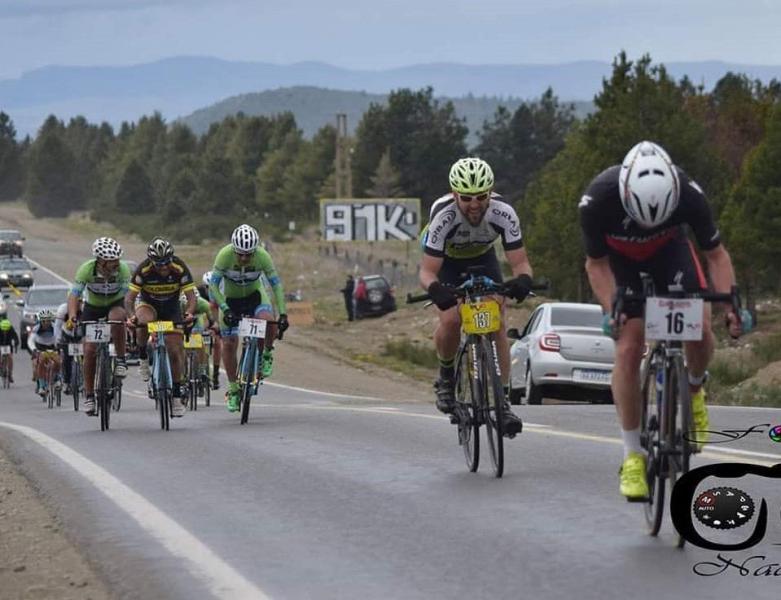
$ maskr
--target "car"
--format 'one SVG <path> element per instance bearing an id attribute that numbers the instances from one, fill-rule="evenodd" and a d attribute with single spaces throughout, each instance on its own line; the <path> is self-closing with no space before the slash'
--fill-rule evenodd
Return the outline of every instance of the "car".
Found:
<path id="1" fill-rule="evenodd" d="M 23 299 L 17 300 L 17 306 L 22 307 L 19 329 L 20 341 L 21 347 L 26 347 L 27 342 L 27 338 L 35 322 L 37 313 L 44 309 L 49 309 L 56 313 L 59 306 L 67 300 L 67 295 L 70 288 L 62 284 L 50 284 L 48 285 L 36 285 L 29 289 Z"/>
<path id="2" fill-rule="evenodd" d="M 522 331 L 515 329 L 508 330 L 508 337 L 516 340 L 511 347 L 511 366 L 510 399 L 512 403 L 520 403 L 521 397 L 525 398 L 527 404 L 541 404 L 543 397 L 602 402 L 611 402 L 610 384 L 614 360 L 614 343 L 612 339 L 604 335 L 602 329 L 603 314 L 600 306 L 595 304 L 548 302 L 540 305 L 534 310 Z"/>
<path id="3" fill-rule="evenodd" d="M 25 239 L 18 230 L 0 230 L 0 255 L 6 255 L 22 257 L 23 255 L 23 242 Z"/>
<path id="4" fill-rule="evenodd" d="M 37 269 L 37 267 L 24 258 L 8 257 L 0 258 L 0 288 L 7 288 L 9 285 L 17 287 L 29 287 L 33 285 L 34 281 L 33 271 Z"/>
<path id="5" fill-rule="evenodd" d="M 381 275 L 368 275 L 358 278 L 353 295 L 355 308 L 354 313 L 355 318 L 359 319 L 371 316 L 381 316 L 397 310 L 396 302 L 391 285 L 385 277 Z M 361 294 L 359 290 L 361 279 L 365 285 L 365 293 Z"/>

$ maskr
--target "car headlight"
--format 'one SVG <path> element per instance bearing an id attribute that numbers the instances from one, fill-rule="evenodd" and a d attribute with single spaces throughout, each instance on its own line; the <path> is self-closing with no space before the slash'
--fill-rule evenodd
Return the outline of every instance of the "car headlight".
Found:
<path id="1" fill-rule="evenodd" d="M 32 274 L 30 273 L 25 273 L 23 276 L 23 278 L 30 279 L 32 279 Z"/>

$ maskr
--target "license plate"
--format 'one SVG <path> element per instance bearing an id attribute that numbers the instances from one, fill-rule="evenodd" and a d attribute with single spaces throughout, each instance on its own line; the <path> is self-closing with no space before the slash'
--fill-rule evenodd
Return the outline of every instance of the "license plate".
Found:
<path id="1" fill-rule="evenodd" d="M 579 382 L 596 383 L 610 383 L 611 379 L 611 371 L 592 369 L 573 369 L 573 381 Z"/>

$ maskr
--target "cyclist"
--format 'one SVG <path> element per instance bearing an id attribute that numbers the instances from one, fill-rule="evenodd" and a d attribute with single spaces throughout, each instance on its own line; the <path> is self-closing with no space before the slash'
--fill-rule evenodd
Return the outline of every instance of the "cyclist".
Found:
<path id="1" fill-rule="evenodd" d="M 202 334 L 208 331 L 213 334 L 216 325 L 211 316 L 212 310 L 209 302 L 202 298 L 198 289 L 193 290 L 196 297 L 196 305 L 194 311 L 194 320 L 192 326 L 191 333 Z M 205 347 L 197 349 L 196 358 L 197 367 L 207 385 L 211 382 L 208 381 L 208 360 Z M 182 311 L 186 310 L 187 298 L 183 293 L 180 297 L 180 304 Z"/>
<path id="2" fill-rule="evenodd" d="M 12 353 L 17 353 L 20 342 L 19 337 L 10 320 L 4 317 L 0 318 L 0 346 L 10 346 Z M 12 354 L 7 354 L 7 358 L 1 359 L 7 362 L 9 382 L 13 384 L 13 361 Z"/>
<path id="3" fill-rule="evenodd" d="M 120 260 L 122 249 L 114 238 L 102 237 L 95 240 L 92 247 L 93 259 L 82 264 L 77 271 L 68 299 L 68 321 L 62 326 L 69 331 L 73 329 L 79 318 L 85 321 L 91 321 L 101 319 L 124 321 L 126 317 L 123 300 L 130 278 L 130 272 L 126 263 Z M 88 416 L 96 416 L 94 391 L 96 360 L 96 343 L 84 343 L 84 386 L 85 390 L 84 409 Z M 118 377 L 125 377 L 127 372 L 125 357 L 126 334 L 124 324 L 111 326 L 111 336 L 117 353 L 114 374 Z M 83 299 L 83 306 L 80 318 L 78 313 Z"/>
<path id="4" fill-rule="evenodd" d="M 60 386 L 60 359 L 57 350 L 54 327 L 55 314 L 50 309 L 44 309 L 37 314 L 36 323 L 33 327 L 27 340 L 28 348 L 32 356 L 33 372 L 36 378 L 37 384 L 36 393 L 45 398 L 48 391 L 48 385 L 46 377 L 46 370 L 50 363 L 54 364 L 55 378 L 55 386 Z M 47 354 L 41 357 L 41 352 L 54 352 L 54 355 Z"/>
<path id="5" fill-rule="evenodd" d="M 165 239 L 156 236 L 150 243 L 147 249 L 147 258 L 139 264 L 132 278 L 125 300 L 125 306 L 132 325 L 137 325 L 137 340 L 140 360 L 139 369 L 144 382 L 150 379 L 150 367 L 147 347 L 148 333 L 146 325 L 151 322 L 159 320 L 188 323 L 192 322 L 196 299 L 194 294 L 195 286 L 189 269 L 181 259 L 174 254 L 174 247 Z M 179 417 L 184 416 L 185 406 L 182 396 L 187 387 L 181 383 L 184 373 L 184 352 L 182 330 L 177 330 L 174 335 L 165 335 L 166 346 L 170 359 L 174 387 L 173 391 L 172 416 Z M 179 302 L 180 293 L 187 297 L 187 303 L 183 315 Z M 140 295 L 139 302 L 135 301 Z"/>
<path id="6" fill-rule="evenodd" d="M 458 301 L 452 289 L 465 281 L 467 267 L 483 266 L 487 276 L 497 282 L 502 282 L 502 275 L 494 248 L 495 241 L 500 238 L 513 275 L 506 283 L 512 297 L 519 301 L 524 299 L 530 291 L 532 270 L 524 247 L 519 220 L 513 208 L 494 192 L 494 175 L 488 163 L 478 158 L 470 157 L 460 159 L 453 164 L 449 173 L 451 192 L 436 200 L 432 206 L 429 221 L 423 232 L 423 256 L 421 260 L 419 278 L 421 284 L 438 308 L 439 324 L 433 335 L 440 366 L 439 378 L 435 383 L 438 409 L 445 413 L 453 412 L 455 400 L 454 363 L 460 340 L 461 321 L 456 306 Z M 510 358 L 508 338 L 503 326 L 496 335 L 498 353 L 506 397 L 509 393 Z M 509 438 L 521 432 L 523 423 L 506 402 L 504 432 Z"/>
<path id="7" fill-rule="evenodd" d="M 265 249 L 259 247 L 259 236 L 257 230 L 249 225 L 243 223 L 233 231 L 231 238 L 231 243 L 222 248 L 216 256 L 209 287 L 210 297 L 218 306 L 220 311 L 218 320 L 223 340 L 223 361 L 229 382 L 226 400 L 228 410 L 233 413 L 239 409 L 239 386 L 237 382 L 237 369 L 238 323 L 243 315 L 268 320 L 274 320 L 274 310 L 261 280 L 262 275 L 266 276 L 273 290 L 276 306 L 279 312 L 278 325 L 268 324 L 261 369 L 263 378 L 272 374 L 273 357 L 272 352 L 277 330 L 282 334 L 288 327 L 284 291 L 271 257 Z"/>
<path id="8" fill-rule="evenodd" d="M 605 314 L 604 327 L 608 333 L 620 325 L 611 386 L 622 431 L 624 459 L 620 474 L 620 492 L 629 499 L 644 499 L 649 492 L 646 476 L 646 458 L 640 443 L 641 396 L 640 365 L 644 348 L 644 328 L 642 304 L 627 303 L 618 325 L 609 318 L 616 286 L 623 286 L 642 293 L 640 272 L 650 274 L 659 293 L 666 292 L 670 284 L 681 284 L 686 291 L 704 291 L 708 285 L 693 246 L 687 237 L 686 224 L 690 227 L 705 256 L 714 291 L 728 293 L 735 280 L 731 259 L 721 242 L 720 235 L 703 191 L 683 170 L 675 166 L 662 147 L 644 140 L 633 147 L 620 165 L 613 166 L 600 173 L 590 184 L 579 202 L 580 221 L 587 255 L 585 267 L 591 287 Z M 714 338 L 711 329 L 711 307 L 705 304 L 703 340 L 684 343 L 691 392 L 694 429 L 700 431 L 708 430 L 708 416 L 703 385 L 706 378 L 706 368 L 713 354 Z M 736 337 L 741 334 L 741 320 L 730 307 L 726 313 L 730 334 Z M 698 446 L 706 440 L 698 437 Z"/>
<path id="9" fill-rule="evenodd" d="M 202 284 L 198 286 L 198 290 L 202 299 L 207 299 L 211 310 L 210 319 L 214 324 L 212 328 L 212 366 L 213 370 L 212 381 L 212 388 L 215 390 L 219 389 L 219 377 L 222 347 L 222 342 L 219 325 L 217 323 L 219 317 L 218 314 L 219 309 L 217 305 L 211 297 L 209 290 L 210 279 L 213 272 L 209 271 L 202 276 Z"/>
<path id="10" fill-rule="evenodd" d="M 66 395 L 71 394 L 71 377 L 73 358 L 69 352 L 69 343 L 77 343 L 82 340 L 77 328 L 68 328 L 64 326 L 68 321 L 68 304 L 67 302 L 60 305 L 57 310 L 54 324 L 55 340 L 62 356 L 62 377 L 65 388 L 64 391 Z"/>

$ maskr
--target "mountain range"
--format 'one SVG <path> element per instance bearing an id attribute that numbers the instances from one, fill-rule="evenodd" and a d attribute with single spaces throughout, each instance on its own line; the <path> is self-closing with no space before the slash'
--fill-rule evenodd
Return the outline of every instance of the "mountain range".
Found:
<path id="1" fill-rule="evenodd" d="M 232 96 L 296 86 L 307 86 L 384 95 L 393 89 L 433 87 L 435 95 L 456 98 L 471 94 L 478 97 L 496 97 L 504 103 L 536 98 L 550 85 L 562 101 L 590 100 L 601 87 L 602 79 L 610 74 L 611 66 L 608 62 L 586 61 L 558 64 L 473 65 L 444 63 L 414 65 L 392 69 L 368 70 L 347 69 L 319 62 L 304 62 L 286 65 L 257 62 L 230 61 L 207 57 L 174 57 L 150 63 L 128 66 L 48 66 L 25 73 L 20 78 L 0 80 L 0 109 L 10 114 L 20 135 L 33 134 L 50 113 L 64 119 L 81 114 L 92 122 L 107 121 L 115 126 L 124 120 L 135 121 L 142 115 L 158 110 L 169 122 Z M 711 61 L 666 63 L 669 72 L 676 77 L 686 75 L 695 83 L 709 88 L 728 71 L 741 72 L 766 82 L 773 78 L 781 79 L 781 66 L 742 65 Z"/>

